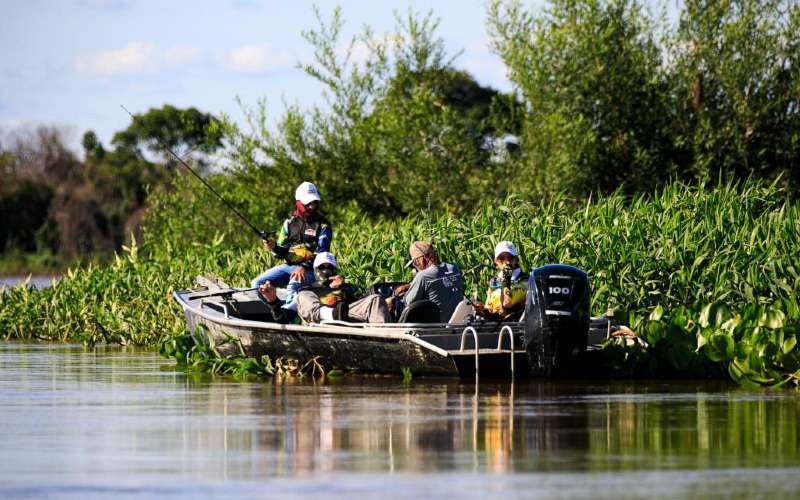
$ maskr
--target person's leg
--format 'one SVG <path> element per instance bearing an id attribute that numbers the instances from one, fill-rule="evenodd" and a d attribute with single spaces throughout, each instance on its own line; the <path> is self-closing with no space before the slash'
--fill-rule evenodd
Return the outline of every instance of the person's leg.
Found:
<path id="1" fill-rule="evenodd" d="M 297 312 L 301 319 L 306 323 L 316 323 L 320 321 L 320 300 L 316 293 L 306 290 L 299 292 L 295 297 L 294 302 L 297 308 Z"/>
<path id="2" fill-rule="evenodd" d="M 265 271 L 251 281 L 251 287 L 259 287 L 267 281 L 269 281 L 276 287 L 285 287 L 289 282 L 290 275 L 296 266 L 285 264 L 280 264 Z"/>
<path id="3" fill-rule="evenodd" d="M 297 312 L 297 306 L 294 300 L 301 289 L 314 282 L 314 271 L 306 270 L 304 279 L 302 281 L 290 280 L 286 286 L 286 295 L 284 308 L 293 311 Z"/>
<path id="4" fill-rule="evenodd" d="M 391 315 L 382 296 L 376 294 L 374 295 L 368 295 L 354 302 L 349 305 L 349 315 L 351 319 L 371 323 L 382 323 L 391 322 Z"/>

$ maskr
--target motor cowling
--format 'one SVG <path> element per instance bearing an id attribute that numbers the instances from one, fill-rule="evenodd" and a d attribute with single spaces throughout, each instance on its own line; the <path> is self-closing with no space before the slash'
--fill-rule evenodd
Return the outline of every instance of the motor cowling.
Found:
<path id="1" fill-rule="evenodd" d="M 586 350 L 590 319 L 590 284 L 588 276 L 584 271 L 568 265 L 552 264 L 534 269 L 530 274 L 525 313 L 525 331 L 526 347 L 532 376 L 549 376 L 564 372 L 577 357 Z"/>

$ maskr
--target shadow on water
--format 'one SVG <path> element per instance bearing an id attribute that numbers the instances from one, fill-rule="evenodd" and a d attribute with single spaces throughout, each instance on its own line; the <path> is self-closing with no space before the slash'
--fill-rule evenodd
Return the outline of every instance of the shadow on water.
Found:
<path id="1" fill-rule="evenodd" d="M 798 487 L 800 397 L 793 391 L 747 391 L 722 382 L 681 382 L 533 381 L 474 385 L 451 381 L 416 380 L 404 385 L 399 379 L 348 377 L 334 383 L 295 379 L 242 382 L 183 373 L 152 353 L 113 348 L 89 350 L 82 347 L 15 344 L 0 344 L 0 424 L 16 431 L 0 440 L 1 483 L 12 485 L 6 493 L 20 493 L 22 486 L 37 484 L 36 494 L 60 493 L 65 484 L 118 487 L 134 484 L 134 493 L 192 495 L 190 486 L 225 481 L 220 493 L 248 493 L 255 483 L 270 478 L 273 489 L 324 495 L 334 483 L 338 493 L 381 492 L 389 475 L 398 495 L 432 494 L 444 486 L 469 496 L 484 492 L 536 492 L 542 495 L 603 495 L 697 494 L 704 491 L 737 493 Z"/>

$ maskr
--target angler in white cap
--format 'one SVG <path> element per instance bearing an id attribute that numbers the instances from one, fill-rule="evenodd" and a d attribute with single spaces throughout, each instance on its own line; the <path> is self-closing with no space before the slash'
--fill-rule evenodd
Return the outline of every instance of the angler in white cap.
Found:
<path id="1" fill-rule="evenodd" d="M 499 272 L 490 281 L 485 304 L 475 304 L 476 311 L 487 319 L 500 320 L 514 320 L 520 318 L 525 306 L 525 298 L 527 294 L 529 274 L 523 272 L 520 266 L 517 249 L 512 242 L 504 240 L 497 244 L 494 251 L 494 262 Z"/>
<path id="2" fill-rule="evenodd" d="M 290 218 L 284 221 L 276 239 L 268 239 L 263 242 L 265 247 L 273 256 L 285 261 L 262 273 L 252 281 L 252 287 L 261 287 L 268 281 L 273 287 L 287 287 L 287 304 L 291 304 L 294 296 L 301 287 L 314 281 L 313 262 L 317 253 L 329 251 L 332 238 L 332 230 L 329 222 L 321 212 L 321 199 L 316 186 L 310 182 L 303 182 L 296 188 L 294 210 Z M 264 291 L 260 289 L 262 300 Z"/>
<path id="3" fill-rule="evenodd" d="M 305 288 L 297 294 L 296 301 L 297 313 L 304 323 L 317 323 L 323 320 L 332 320 L 377 323 L 383 323 L 391 321 L 391 315 L 382 296 L 375 294 L 356 299 L 356 289 L 350 284 L 346 283 L 344 277 L 337 273 L 335 256 L 328 252 L 320 252 L 314 260 L 314 272 L 317 279 L 310 287 Z"/>

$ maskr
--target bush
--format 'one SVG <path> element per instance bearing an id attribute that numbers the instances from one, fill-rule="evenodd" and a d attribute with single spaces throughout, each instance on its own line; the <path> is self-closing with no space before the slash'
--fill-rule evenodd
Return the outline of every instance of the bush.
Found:
<path id="1" fill-rule="evenodd" d="M 582 197 L 596 190 L 608 193 L 621 187 L 627 193 L 647 192 L 661 182 L 680 173 L 679 156 L 672 139 L 674 120 L 661 61 L 664 55 L 656 39 L 655 23 L 637 0 L 551 0 L 538 15 L 523 9 L 518 2 L 496 1 L 490 3 L 488 23 L 493 45 L 508 67 L 511 80 L 522 94 L 526 111 L 521 139 L 522 157 L 518 167 L 518 184 L 522 192 L 550 196 L 560 192 Z"/>
<path id="2" fill-rule="evenodd" d="M 442 40 L 434 34 L 438 23 L 430 14 L 398 16 L 396 32 L 380 39 L 368 29 L 350 41 L 350 51 L 342 58 L 338 52 L 343 24 L 338 8 L 329 23 L 320 20 L 320 29 L 303 33 L 315 50 L 315 63 L 302 66 L 307 74 L 324 85 L 327 105 L 304 112 L 297 106 L 290 106 L 273 131 L 268 127 L 265 103 L 250 111 L 252 132 L 243 132 L 231 122 L 227 124 L 228 140 L 233 144 L 232 167 L 251 179 L 261 195 L 274 217 L 282 215 L 298 183 L 313 179 L 329 207 L 357 200 L 361 209 L 373 214 L 400 215 L 426 207 L 427 196 L 459 213 L 485 196 L 503 196 L 508 189 L 499 163 L 491 161 L 492 151 L 489 145 L 492 138 L 514 128 L 512 113 L 515 101 L 493 90 L 479 86 L 468 74 L 453 69 Z M 363 63 L 350 60 L 356 43 L 368 53 Z"/>

